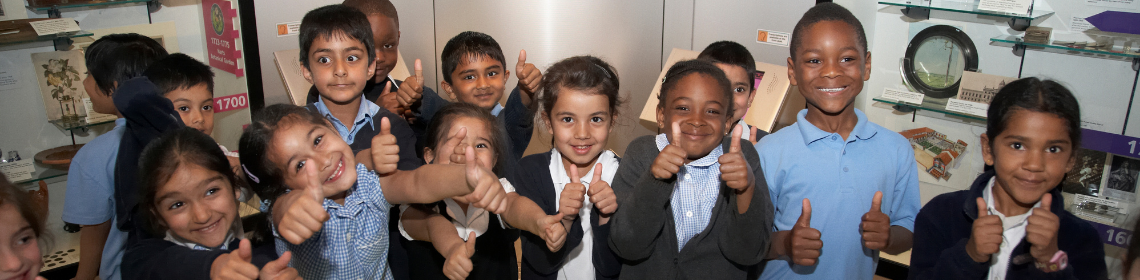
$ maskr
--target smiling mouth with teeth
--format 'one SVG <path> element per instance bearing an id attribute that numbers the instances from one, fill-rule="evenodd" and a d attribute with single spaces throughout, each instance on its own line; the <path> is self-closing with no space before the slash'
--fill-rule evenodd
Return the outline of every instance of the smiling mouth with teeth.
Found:
<path id="1" fill-rule="evenodd" d="M 327 178 L 325 182 L 329 182 L 333 181 L 338 178 L 342 174 L 344 170 L 343 165 L 344 165 L 344 161 L 342 158 L 338 163 L 338 164 L 336 168 L 332 174 Z"/>
<path id="2" fill-rule="evenodd" d="M 823 92 L 833 93 L 842 91 L 843 90 L 847 88 L 845 87 L 840 87 L 836 88 L 819 88 L 818 90 L 822 91 Z"/>

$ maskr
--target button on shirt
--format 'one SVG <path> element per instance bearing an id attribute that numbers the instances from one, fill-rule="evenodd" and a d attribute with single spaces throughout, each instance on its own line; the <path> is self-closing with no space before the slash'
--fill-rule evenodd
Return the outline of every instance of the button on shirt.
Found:
<path id="1" fill-rule="evenodd" d="M 813 206 L 811 226 L 821 232 L 824 246 L 816 266 L 792 265 L 787 255 L 773 260 L 766 267 L 759 279 L 872 279 L 877 264 L 878 252 L 863 248 L 860 226 L 862 216 L 870 210 L 872 198 L 877 190 L 883 192 L 881 211 L 889 216 L 891 226 L 901 226 L 913 232 L 914 219 L 920 207 L 917 171 L 912 148 L 907 140 L 900 135 L 868 121 L 862 111 L 855 109 L 857 123 L 846 140 L 837 133 L 826 132 L 805 120 L 806 110 L 799 111 L 796 123 L 761 139 L 756 146 L 775 210 L 774 231 L 790 230 L 800 217 L 803 198 L 808 198 Z"/>
<path id="2" fill-rule="evenodd" d="M 114 174 L 120 143 L 125 131 L 125 118 L 115 119 L 115 127 L 110 131 L 85 144 L 76 154 L 69 168 L 62 219 L 66 222 L 82 225 L 95 225 L 110 221 L 113 225 L 116 218 L 114 191 Z M 121 259 L 124 253 L 128 233 L 119 230 L 117 226 L 112 226 L 108 234 L 101 257 L 98 277 L 104 280 L 117 280 L 121 278 L 120 269 Z"/>
<path id="3" fill-rule="evenodd" d="M 989 183 L 983 192 L 983 197 L 986 202 L 988 213 L 992 215 L 996 215 L 1001 218 L 1003 227 L 1002 242 L 999 247 L 999 252 L 991 256 L 990 261 L 990 268 L 986 279 L 997 280 L 1006 279 L 1006 277 L 1013 251 L 1016 247 L 1026 235 L 1027 218 L 1031 215 L 1034 209 L 1040 207 L 1040 201 L 1027 212 L 1020 215 L 1007 217 L 995 208 L 992 193 L 996 176 L 990 179 Z"/>
<path id="4" fill-rule="evenodd" d="M 679 252 L 691 238 L 704 231 L 709 223 L 712 209 L 719 193 L 720 182 L 719 157 L 723 154 L 722 147 L 718 144 L 715 149 L 711 151 L 708 155 L 684 165 L 678 173 L 670 203 L 672 210 L 678 245 Z M 658 149 L 662 150 L 669 144 L 666 134 L 658 134 L 655 139 Z"/>
<path id="5" fill-rule="evenodd" d="M 361 98 L 360 105 L 352 127 L 348 127 L 331 113 L 323 101 L 323 97 L 320 97 L 314 104 L 319 114 L 330 120 L 337 132 L 348 145 L 352 145 L 356 134 L 362 128 L 367 125 L 375 130 L 373 117 L 378 113 L 380 107 L 365 98 Z M 365 141 L 371 141 L 371 139 L 365 139 Z"/>
<path id="6" fill-rule="evenodd" d="M 294 254 L 290 266 L 296 268 L 302 278 L 307 279 L 391 279 L 392 275 L 387 260 L 389 242 L 388 225 L 390 206 L 381 190 L 377 175 L 359 163 L 356 167 L 357 183 L 349 189 L 343 205 L 337 203 L 329 199 L 324 200 L 323 205 L 330 218 L 323 224 L 322 229 L 299 245 L 295 245 L 280 238 L 274 240 L 278 252 L 290 251 Z"/>

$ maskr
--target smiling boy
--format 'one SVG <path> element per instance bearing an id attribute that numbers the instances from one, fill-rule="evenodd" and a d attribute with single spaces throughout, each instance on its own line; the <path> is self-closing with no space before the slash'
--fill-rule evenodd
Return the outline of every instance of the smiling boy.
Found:
<path id="1" fill-rule="evenodd" d="M 764 138 L 756 145 L 776 210 L 775 231 L 768 258 L 774 259 L 767 264 L 760 279 L 871 279 L 875 271 L 879 251 L 896 254 L 910 249 L 915 216 L 919 208 L 919 191 L 913 151 L 907 140 L 900 135 L 868 121 L 863 112 L 852 106 L 870 75 L 871 59 L 861 23 L 847 10 L 835 3 L 821 3 L 810 9 L 795 27 L 787 62 L 790 81 L 806 99 L 808 108 L 799 112 L 796 123 Z M 812 204 L 816 205 L 816 215 L 812 217 Z"/>

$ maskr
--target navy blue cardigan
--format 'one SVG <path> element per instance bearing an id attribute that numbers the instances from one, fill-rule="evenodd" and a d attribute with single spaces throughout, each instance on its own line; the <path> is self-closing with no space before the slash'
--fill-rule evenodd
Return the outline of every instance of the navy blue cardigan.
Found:
<path id="1" fill-rule="evenodd" d="M 525 231 L 521 231 L 522 243 L 522 259 L 521 279 L 557 279 L 557 273 L 561 268 L 569 251 L 580 244 L 584 234 L 581 224 L 575 220 L 569 231 L 562 249 L 557 252 L 551 252 L 546 248 L 546 243 L 541 237 Z M 527 156 L 519 161 L 517 172 L 509 179 L 515 187 L 518 194 L 534 201 L 548 215 L 558 214 L 557 200 L 551 174 L 549 169 L 552 153 L 549 152 Z M 610 249 L 608 243 L 610 224 L 597 225 L 599 210 L 595 207 L 591 214 L 591 220 L 593 232 L 593 248 L 592 261 L 594 265 L 596 279 L 616 279 L 621 269 L 621 264 L 617 257 Z"/>
<path id="2" fill-rule="evenodd" d="M 984 279 L 989 271 L 989 262 L 979 263 L 970 258 L 965 249 L 972 230 L 972 225 L 977 216 L 976 197 L 982 197 L 984 190 L 994 174 L 992 170 L 981 175 L 975 180 L 970 189 L 939 195 L 926 204 L 919 212 L 915 224 L 914 240 L 909 275 L 909 279 Z M 1063 209 L 1064 202 L 1058 187 L 1050 191 L 1053 198 L 1051 209 L 1061 220 L 1057 237 L 1059 249 L 1068 254 L 1069 266 L 1064 270 L 1053 273 L 1045 273 L 1037 269 L 1032 260 L 1019 264 L 1010 263 L 1006 279 L 1107 279 L 1104 246 L 1097 232 L 1090 224 Z M 1030 243 L 1023 238 L 1010 256 L 1029 255 Z"/>

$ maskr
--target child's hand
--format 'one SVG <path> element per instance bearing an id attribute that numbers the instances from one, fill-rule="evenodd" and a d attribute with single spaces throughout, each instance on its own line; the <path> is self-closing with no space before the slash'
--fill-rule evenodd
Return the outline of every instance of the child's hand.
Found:
<path id="1" fill-rule="evenodd" d="M 533 98 L 534 94 L 540 90 L 540 86 L 542 75 L 540 70 L 533 63 L 526 63 L 526 50 L 521 50 L 519 55 L 518 62 L 516 66 L 516 74 L 519 81 L 518 86 L 521 91 Z"/>
<path id="2" fill-rule="evenodd" d="M 464 244 L 456 244 L 450 252 L 449 251 L 442 269 L 444 275 L 452 280 L 462 280 L 466 279 L 473 268 L 473 264 L 470 259 L 473 255 L 475 251 L 476 234 L 472 231 Z"/>
<path id="3" fill-rule="evenodd" d="M 721 180 L 725 181 L 726 185 L 735 190 L 738 194 L 746 191 L 754 185 L 755 179 L 751 169 L 744 157 L 741 147 L 741 138 L 743 127 L 738 125 L 733 130 L 731 134 L 730 147 L 728 153 L 723 154 L 717 159 L 720 164 Z"/>
<path id="4" fill-rule="evenodd" d="M 390 88 L 386 87 L 380 94 L 377 98 L 375 103 L 385 109 L 389 111 L 398 115 L 404 116 L 407 110 L 401 106 L 399 100 L 398 96 L 398 92 L 394 92 L 390 91 Z"/>
<path id="5" fill-rule="evenodd" d="M 298 274 L 297 270 L 295 268 L 287 267 L 291 258 L 291 252 L 286 251 L 276 260 L 270 262 L 265 265 L 260 272 L 260 279 L 265 280 L 286 280 L 301 279 Z"/>
<path id="6" fill-rule="evenodd" d="M 210 271 L 210 279 L 216 279 L 253 280 L 258 279 L 259 273 L 258 268 L 254 265 L 250 263 L 252 257 L 250 245 L 250 241 L 246 239 L 242 239 L 239 243 L 239 248 L 229 253 L 223 254 L 219 256 L 213 261 Z"/>
<path id="7" fill-rule="evenodd" d="M 973 222 L 971 235 L 966 245 L 966 252 L 974 261 L 979 263 L 988 262 L 993 254 L 997 254 L 1003 239 L 1002 235 L 1004 231 L 1001 219 L 995 215 L 989 215 L 987 205 L 983 198 L 979 197 L 976 200 L 978 211 L 978 218 Z M 1028 226 L 1027 228 L 1027 237 L 1028 235 Z"/>
<path id="8" fill-rule="evenodd" d="M 608 183 L 601 179 L 603 167 L 601 163 L 597 163 L 594 170 L 593 177 L 590 183 L 587 192 L 590 202 L 598 209 L 600 219 L 607 219 L 615 212 L 618 207 L 616 196 Z M 599 220 L 599 224 L 605 224 L 605 223 Z"/>
<path id="9" fill-rule="evenodd" d="M 559 214 L 546 216 L 536 221 L 538 224 L 537 228 L 543 229 L 541 238 L 545 241 L 549 251 L 556 252 L 560 250 L 564 244 L 567 233 L 566 228 L 562 225 L 563 213 L 557 213 Z"/>
<path id="10" fill-rule="evenodd" d="M 422 98 L 423 90 L 423 74 L 422 65 L 420 59 L 416 59 L 414 65 L 414 76 L 408 77 L 402 83 L 397 92 L 397 97 L 400 107 L 406 110 L 410 110 L 413 104 Z"/>
<path id="11" fill-rule="evenodd" d="M 467 132 L 466 127 L 460 127 L 447 137 L 445 141 L 438 151 L 432 151 L 435 153 L 434 162 L 436 164 L 451 164 L 455 162 L 451 159 L 458 158 L 453 155 L 458 147 L 459 148 L 466 136 Z M 461 152 L 465 153 L 465 149 Z"/>
<path id="12" fill-rule="evenodd" d="M 1059 249 L 1057 243 L 1057 235 L 1059 227 L 1059 217 L 1050 211 L 1051 203 L 1052 199 L 1051 194 L 1047 193 L 1040 199 L 1040 207 L 1035 209 L 1031 215 L 1027 218 L 1026 235 L 1026 240 L 1031 244 L 1030 251 L 1031 255 L 1040 263 L 1049 263 Z"/>
<path id="13" fill-rule="evenodd" d="M 570 168 L 570 173 L 569 175 L 571 183 L 565 185 L 560 195 L 559 202 L 559 213 L 562 214 L 564 221 L 572 221 L 576 219 L 584 203 L 584 198 L 586 191 L 586 187 L 580 182 L 580 178 L 576 166 Z"/>
<path id="14" fill-rule="evenodd" d="M 789 256 L 796 265 L 807 266 L 811 266 L 816 264 L 820 255 L 823 244 L 820 231 L 810 227 L 811 211 L 810 201 L 805 198 L 802 204 L 802 212 L 800 218 L 791 230 L 786 246 L 789 251 Z"/>
<path id="15" fill-rule="evenodd" d="M 502 214 L 507 208 L 507 196 L 497 176 L 484 166 L 479 160 L 475 160 L 471 163 L 466 165 L 466 175 L 468 186 L 475 189 L 465 197 L 474 206 L 478 208 L 482 208 L 494 214 Z M 475 158 L 473 148 L 468 146 L 465 153 L 467 158 Z"/>
<path id="16" fill-rule="evenodd" d="M 373 169 L 379 174 L 388 174 L 397 170 L 397 166 L 400 159 L 399 151 L 400 149 L 397 143 L 397 138 L 391 132 L 391 126 L 390 121 L 386 116 L 380 120 L 380 130 L 378 134 L 372 138 L 371 154 L 373 165 Z"/>
<path id="17" fill-rule="evenodd" d="M 322 228 L 324 222 L 330 218 L 323 206 L 324 197 L 321 187 L 321 180 L 316 173 L 316 164 L 309 164 L 304 167 L 305 171 L 310 178 L 309 184 L 302 189 L 297 189 L 280 197 L 274 206 L 273 217 L 274 222 L 281 237 L 293 244 L 301 244 Z"/>
<path id="18" fill-rule="evenodd" d="M 680 171 L 681 166 L 683 166 L 687 157 L 687 153 L 680 147 L 677 141 L 681 138 L 674 136 L 680 133 L 679 124 L 675 122 L 672 125 L 672 136 L 668 145 L 659 153 L 651 167 L 651 171 L 655 178 L 662 180 L 666 180 L 671 178 Z"/>
<path id="19" fill-rule="evenodd" d="M 890 217 L 881 211 L 881 203 L 883 195 L 881 191 L 877 191 L 873 197 L 872 204 L 870 211 L 863 215 L 861 224 L 863 245 L 869 249 L 876 250 L 883 250 L 888 246 L 890 237 Z"/>
<path id="20" fill-rule="evenodd" d="M 758 132 L 758 130 L 756 126 L 750 126 L 750 136 L 749 141 L 754 147 L 758 142 L 760 137 L 757 136 Z"/>

